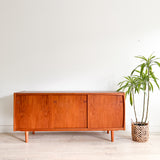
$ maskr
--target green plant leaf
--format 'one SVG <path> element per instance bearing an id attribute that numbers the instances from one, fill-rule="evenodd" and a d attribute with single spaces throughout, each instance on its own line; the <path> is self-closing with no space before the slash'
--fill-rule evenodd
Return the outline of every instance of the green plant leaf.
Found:
<path id="1" fill-rule="evenodd" d="M 130 91 L 130 101 L 131 107 L 133 105 L 133 101 L 132 94 Z"/>
<path id="2" fill-rule="evenodd" d="M 117 92 L 121 91 L 123 88 L 124 87 L 119 87 L 121 88 L 117 89 Z"/>
<path id="3" fill-rule="evenodd" d="M 151 60 L 155 58 L 155 57 L 152 53 L 149 58 L 149 60 Z"/>
<path id="4" fill-rule="evenodd" d="M 137 69 L 138 68 L 142 65 L 141 64 L 139 65 L 134 69 L 132 70 L 131 75 L 133 75 L 133 74 Z"/>
<path id="5" fill-rule="evenodd" d="M 145 61 L 147 61 L 147 59 L 143 56 L 135 56 L 135 57 Z"/>
<path id="6" fill-rule="evenodd" d="M 142 76 L 145 65 L 145 64 L 144 62 L 141 66 L 140 75 Z"/>
<path id="7" fill-rule="evenodd" d="M 122 87 L 121 85 L 119 89 L 117 89 L 118 92 L 122 90 L 123 91 L 127 88 L 128 84 L 127 82 L 126 85 L 125 83 Z"/>
<path id="8" fill-rule="evenodd" d="M 149 86 L 150 86 L 152 93 L 153 91 L 153 86 L 151 82 L 149 82 Z"/>
<path id="9" fill-rule="evenodd" d="M 160 68 L 160 63 L 156 61 L 155 62 Z"/>
<path id="10" fill-rule="evenodd" d="M 150 72 L 151 76 L 158 88 L 160 88 L 158 83 L 157 80 L 159 78 L 156 78 L 153 72 Z"/>

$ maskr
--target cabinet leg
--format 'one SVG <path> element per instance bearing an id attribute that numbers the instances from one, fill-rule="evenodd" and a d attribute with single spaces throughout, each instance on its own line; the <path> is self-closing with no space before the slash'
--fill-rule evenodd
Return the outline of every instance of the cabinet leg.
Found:
<path id="1" fill-rule="evenodd" d="M 109 134 L 109 130 L 107 130 L 107 134 Z"/>
<path id="2" fill-rule="evenodd" d="M 111 142 L 114 142 L 114 131 L 111 131 Z"/>
<path id="3" fill-rule="evenodd" d="M 26 131 L 25 132 L 25 142 L 28 143 L 28 133 L 30 132 Z"/>
<path id="4" fill-rule="evenodd" d="M 35 134 L 35 131 L 32 131 L 32 134 Z"/>

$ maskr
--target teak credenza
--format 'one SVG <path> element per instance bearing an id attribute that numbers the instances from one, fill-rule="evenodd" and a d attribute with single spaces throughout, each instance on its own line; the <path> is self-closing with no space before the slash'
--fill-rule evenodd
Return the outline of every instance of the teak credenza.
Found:
<path id="1" fill-rule="evenodd" d="M 25 131 L 25 142 L 28 143 L 28 134 L 31 130 L 33 134 L 37 131 L 107 131 L 108 134 L 111 130 L 111 141 L 114 142 L 114 131 L 119 130 L 125 130 L 125 94 L 121 92 L 95 93 L 69 93 L 37 92 L 18 92 L 14 94 L 14 131 Z"/>

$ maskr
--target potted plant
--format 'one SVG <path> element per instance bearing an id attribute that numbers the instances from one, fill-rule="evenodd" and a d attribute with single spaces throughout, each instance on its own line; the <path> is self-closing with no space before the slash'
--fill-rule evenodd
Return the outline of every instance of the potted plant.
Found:
<path id="1" fill-rule="evenodd" d="M 126 96 L 129 95 L 130 99 L 130 103 L 133 107 L 135 118 L 135 122 L 132 122 L 132 139 L 133 141 L 144 142 L 148 140 L 149 136 L 148 116 L 149 111 L 150 91 L 154 92 L 153 91 L 154 86 L 153 83 L 159 88 L 159 85 L 157 81 L 158 79 L 155 75 L 153 71 L 153 67 L 156 66 L 160 67 L 160 62 L 158 62 L 158 59 L 160 58 L 156 58 L 156 57 L 152 55 L 147 58 L 143 56 L 137 56 L 135 57 L 141 60 L 141 63 L 133 70 L 129 76 L 125 77 L 124 76 L 124 81 L 121 82 L 117 85 L 119 85 L 119 89 L 116 91 L 121 91 L 121 90 L 126 92 Z M 142 109 L 143 107 L 142 116 L 140 120 L 139 120 L 137 116 L 135 101 L 135 94 L 138 94 L 141 93 L 140 96 L 142 96 L 143 104 Z"/>

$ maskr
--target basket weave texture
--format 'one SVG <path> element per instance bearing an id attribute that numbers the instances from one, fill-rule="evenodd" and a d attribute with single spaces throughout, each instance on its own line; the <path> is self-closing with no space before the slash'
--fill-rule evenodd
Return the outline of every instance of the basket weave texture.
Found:
<path id="1" fill-rule="evenodd" d="M 149 124 L 148 123 L 145 125 L 136 125 L 141 123 L 138 123 L 136 124 L 132 123 L 132 140 L 135 141 L 140 142 L 144 142 L 148 141 L 149 137 Z"/>

